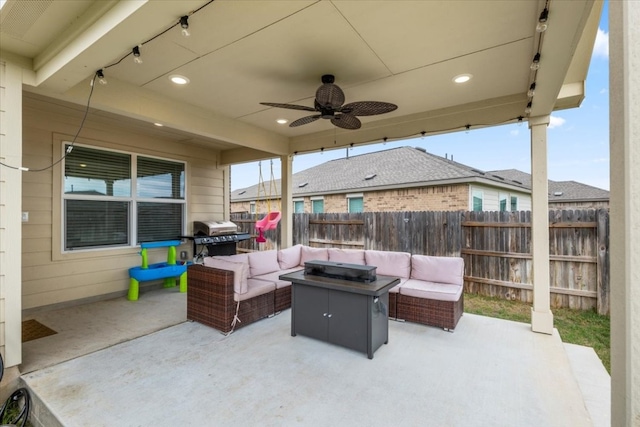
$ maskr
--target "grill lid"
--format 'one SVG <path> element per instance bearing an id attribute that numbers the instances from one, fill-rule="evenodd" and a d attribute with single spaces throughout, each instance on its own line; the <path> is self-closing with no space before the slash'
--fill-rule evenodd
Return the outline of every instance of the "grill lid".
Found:
<path id="1" fill-rule="evenodd" d="M 237 233 L 237 226 L 235 223 L 228 221 L 194 221 L 193 228 L 193 234 L 196 235 L 214 236 L 221 235 L 232 234 Z"/>

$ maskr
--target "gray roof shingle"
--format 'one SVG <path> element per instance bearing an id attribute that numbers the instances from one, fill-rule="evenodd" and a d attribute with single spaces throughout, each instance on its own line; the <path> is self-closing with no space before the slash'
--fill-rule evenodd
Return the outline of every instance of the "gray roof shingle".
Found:
<path id="1" fill-rule="evenodd" d="M 513 169 L 498 171 L 485 172 L 440 156 L 429 153 L 420 148 L 408 147 L 400 147 L 392 149 L 332 160 L 293 174 L 293 195 L 296 196 L 369 191 L 380 188 L 432 185 L 450 182 L 460 182 L 489 181 L 493 185 L 519 187 L 526 191 L 530 188 L 530 174 Z M 235 202 L 268 198 L 280 198 L 280 179 L 274 181 L 278 193 L 269 195 L 269 181 L 265 182 L 267 195 L 262 190 L 258 196 L 258 184 L 246 188 L 234 190 L 231 194 L 231 200 Z M 550 182 L 550 192 L 561 191 L 567 193 L 581 186 L 605 192 L 608 199 L 608 192 L 571 181 L 562 184 L 572 183 L 577 185 L 571 187 L 567 185 L 561 188 L 552 187 Z M 371 179 L 365 178 L 373 175 Z"/>

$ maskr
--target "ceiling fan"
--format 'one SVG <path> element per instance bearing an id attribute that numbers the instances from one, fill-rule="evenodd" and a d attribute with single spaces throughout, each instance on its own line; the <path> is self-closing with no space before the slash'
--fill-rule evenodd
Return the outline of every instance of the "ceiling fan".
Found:
<path id="1" fill-rule="evenodd" d="M 321 118 L 326 119 L 330 119 L 335 126 L 347 129 L 359 129 L 361 126 L 361 121 L 355 116 L 368 116 L 388 113 L 397 109 L 397 105 L 385 102 L 371 101 L 365 101 L 355 102 L 344 105 L 345 96 L 341 88 L 334 84 L 335 79 L 333 75 L 326 74 L 321 77 L 322 85 L 317 89 L 314 102 L 314 108 L 300 105 L 290 104 L 261 102 L 260 104 L 267 106 L 306 111 L 317 112 L 318 114 L 304 117 L 296 120 L 289 124 L 290 127 L 295 127 L 314 122 Z"/>

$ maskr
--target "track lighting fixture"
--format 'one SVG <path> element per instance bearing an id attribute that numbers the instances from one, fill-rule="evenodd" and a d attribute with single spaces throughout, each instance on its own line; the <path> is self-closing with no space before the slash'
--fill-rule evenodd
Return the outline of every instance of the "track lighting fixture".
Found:
<path id="1" fill-rule="evenodd" d="M 190 32 L 188 30 L 189 26 L 188 21 L 188 16 L 185 15 L 180 18 L 180 25 L 182 28 L 182 35 L 186 37 L 190 36 Z"/>
<path id="2" fill-rule="evenodd" d="M 536 84 L 534 81 L 530 86 L 529 90 L 527 94 L 527 96 L 531 98 L 532 97 L 535 95 Z"/>
<path id="3" fill-rule="evenodd" d="M 548 12 L 549 14 L 548 8 L 544 7 L 546 8 L 542 11 L 537 24 L 536 29 L 537 32 L 543 32 L 547 29 L 548 23 L 547 25 L 548 17 Z"/>
<path id="4" fill-rule="evenodd" d="M 96 73 L 96 75 L 100 84 L 105 85 L 107 84 L 107 81 L 105 77 L 102 69 L 99 69 Z"/>
<path id="5" fill-rule="evenodd" d="M 139 46 L 135 46 L 134 48 L 133 46 L 132 53 L 134 58 L 134 62 L 137 64 L 142 64 L 143 61 L 142 60 L 140 57 L 140 51 Z"/>
<path id="6" fill-rule="evenodd" d="M 531 66 L 530 65 L 531 70 L 538 70 L 540 66 L 540 53 L 536 53 L 533 59 Z"/>

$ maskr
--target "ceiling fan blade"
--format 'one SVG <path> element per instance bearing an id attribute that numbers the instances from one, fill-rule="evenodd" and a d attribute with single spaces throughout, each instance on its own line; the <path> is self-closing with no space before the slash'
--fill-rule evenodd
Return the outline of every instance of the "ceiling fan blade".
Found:
<path id="1" fill-rule="evenodd" d="M 295 127 L 314 122 L 315 121 L 321 118 L 321 115 L 315 115 L 311 116 L 307 116 L 296 120 L 290 123 L 289 127 Z"/>
<path id="2" fill-rule="evenodd" d="M 262 102 L 259 104 L 263 105 L 273 107 L 290 109 L 315 112 L 316 111 L 314 108 L 305 106 L 290 104 L 274 103 L 270 103 Z"/>
<path id="3" fill-rule="evenodd" d="M 330 107 L 335 109 L 339 108 L 343 104 L 345 100 L 345 96 L 341 88 L 336 85 L 332 83 L 324 83 L 317 89 L 316 94 L 316 101 L 323 107 Z"/>
<path id="4" fill-rule="evenodd" d="M 361 123 L 359 119 L 351 114 L 339 114 L 332 118 L 331 121 L 335 126 L 346 129 L 358 129 L 361 127 Z"/>
<path id="5" fill-rule="evenodd" d="M 344 113 L 349 114 L 356 116 L 368 116 L 373 115 L 384 114 L 395 110 L 398 108 L 397 105 L 385 102 L 371 101 L 363 101 L 359 102 L 354 102 L 345 105 L 339 110 Z"/>

